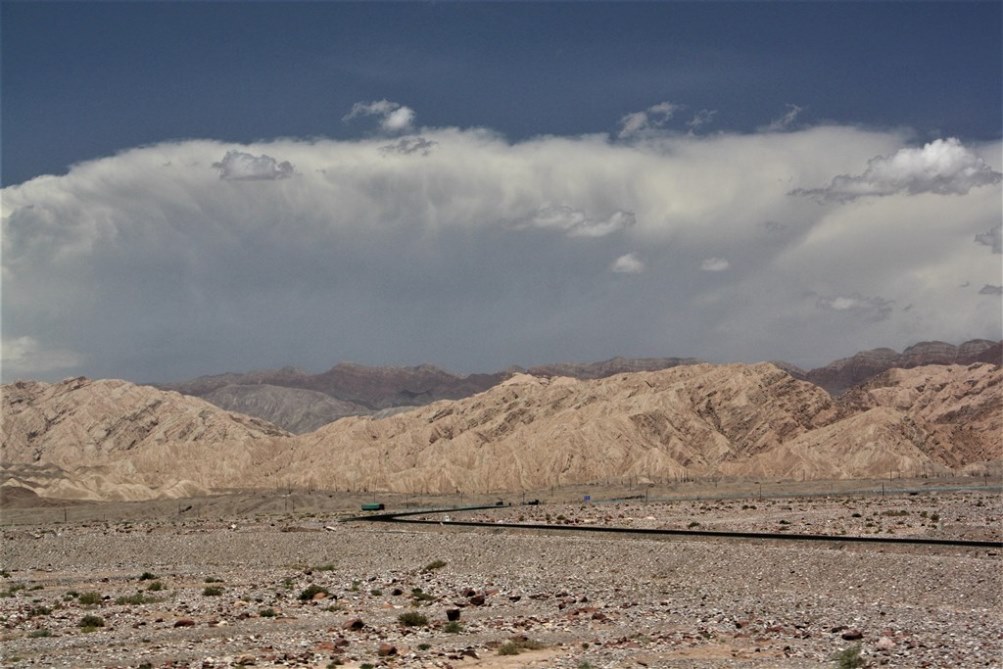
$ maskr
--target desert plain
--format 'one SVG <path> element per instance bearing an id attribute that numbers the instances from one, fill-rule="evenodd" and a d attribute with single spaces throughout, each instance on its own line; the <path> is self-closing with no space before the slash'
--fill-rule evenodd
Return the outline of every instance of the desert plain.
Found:
<path id="1" fill-rule="evenodd" d="M 998 548 L 869 544 L 588 533 L 586 526 L 956 539 L 1003 541 L 1003 498 L 998 478 L 960 478 L 785 482 L 682 482 L 665 486 L 556 488 L 523 495 L 453 496 L 380 495 L 389 510 L 437 509 L 502 502 L 502 506 L 480 511 L 429 513 L 425 525 L 349 521 L 375 496 L 308 490 L 237 492 L 200 498 L 99 503 L 7 500 L 3 507 L 0 558 L 0 653 L 4 667 L 308 667 L 463 668 L 546 667 L 574 669 L 636 667 L 1003 667 L 1003 559 Z M 570 531 L 457 526 L 459 519 L 575 527 Z"/>

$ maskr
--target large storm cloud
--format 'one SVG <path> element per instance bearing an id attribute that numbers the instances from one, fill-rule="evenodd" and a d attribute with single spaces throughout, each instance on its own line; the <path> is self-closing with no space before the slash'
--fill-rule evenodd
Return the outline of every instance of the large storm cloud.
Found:
<path id="1" fill-rule="evenodd" d="M 985 252 L 1001 216 L 999 145 L 969 146 L 950 140 L 912 148 L 901 134 L 835 126 L 744 134 L 686 135 L 659 130 L 677 109 L 666 103 L 624 118 L 616 136 L 544 137 L 513 143 L 484 129 L 424 128 L 412 135 L 415 113 L 400 104 L 383 101 L 360 105 L 346 117 L 376 116 L 384 134 L 363 140 L 278 140 L 245 145 L 203 140 L 160 143 L 77 165 L 65 175 L 41 177 L 3 190 L 3 294 L 4 378 L 76 374 L 163 381 L 204 373 L 293 364 L 319 370 L 345 359 L 372 364 L 436 363 L 458 371 L 492 370 L 510 365 L 628 355 L 689 355 L 714 360 L 786 359 L 812 365 L 870 346 L 904 346 L 917 340 L 999 336 L 1000 305 L 977 287 L 999 284 L 999 256 Z"/>

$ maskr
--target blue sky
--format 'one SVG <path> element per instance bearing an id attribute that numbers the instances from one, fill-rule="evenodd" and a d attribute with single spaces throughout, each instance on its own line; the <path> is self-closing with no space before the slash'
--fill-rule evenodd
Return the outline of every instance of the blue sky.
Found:
<path id="1" fill-rule="evenodd" d="M 790 103 L 805 108 L 802 120 L 912 128 L 922 135 L 948 134 L 968 139 L 997 139 L 1001 123 L 1000 62 L 1001 5 L 997 3 L 565 3 L 561 4 L 451 3 L 3 3 L 3 182 L 7 186 L 41 174 L 62 174 L 74 163 L 165 139 L 208 138 L 239 142 L 279 137 L 347 137 L 360 130 L 340 123 L 341 117 L 356 101 L 387 98 L 420 109 L 423 121 L 434 126 L 486 126 L 515 140 L 542 134 L 573 135 L 611 130 L 624 114 L 661 100 L 679 101 L 693 112 L 714 108 L 717 129 L 748 130 L 769 122 Z"/>
<path id="2" fill-rule="evenodd" d="M 618 355 L 691 355 L 721 361 L 784 358 L 808 366 L 873 346 L 901 347 L 920 340 L 998 337 L 1002 19 L 1000 3 L 2 3 L 2 181 L 4 188 L 3 377 L 81 374 L 149 380 L 289 364 L 321 370 L 344 358 L 368 364 L 437 363 L 459 371 Z M 777 173 L 768 202 L 765 172 Z"/>

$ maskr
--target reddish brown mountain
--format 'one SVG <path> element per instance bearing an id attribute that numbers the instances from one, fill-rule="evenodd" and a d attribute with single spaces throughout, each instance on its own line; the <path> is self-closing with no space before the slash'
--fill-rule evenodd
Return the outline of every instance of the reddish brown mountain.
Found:
<path id="1" fill-rule="evenodd" d="M 909 347 L 901 353 L 889 348 L 881 348 L 858 353 L 853 356 L 835 361 L 823 367 L 806 372 L 805 379 L 823 388 L 834 395 L 839 395 L 848 389 L 890 369 L 897 368 L 905 369 L 927 365 L 970 364 L 974 362 L 991 362 L 999 365 L 1001 361 L 1001 343 L 987 340 L 971 340 L 957 346 L 941 341 L 922 342 Z"/>

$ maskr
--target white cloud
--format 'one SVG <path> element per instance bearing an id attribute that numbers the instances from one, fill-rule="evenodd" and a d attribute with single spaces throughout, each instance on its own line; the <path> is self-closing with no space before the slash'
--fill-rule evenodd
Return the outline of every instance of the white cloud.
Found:
<path id="1" fill-rule="evenodd" d="M 519 223 L 516 227 L 525 227 L 546 228 L 562 230 L 570 237 L 602 237 L 635 225 L 636 219 L 633 213 L 619 210 L 604 218 L 591 216 L 582 210 L 565 205 L 545 205 L 536 210 L 531 216 Z"/>
<path id="2" fill-rule="evenodd" d="M 661 128 L 684 106 L 666 102 L 661 102 L 642 111 L 630 113 L 622 117 L 620 123 L 621 129 L 618 136 L 623 139 Z"/>
<path id="3" fill-rule="evenodd" d="M 343 121 L 348 121 L 360 116 L 379 116 L 381 130 L 391 133 L 407 132 L 412 129 L 416 113 L 411 108 L 388 100 L 384 99 L 367 103 L 355 103 L 349 113 L 343 117 Z"/>
<path id="4" fill-rule="evenodd" d="M 0 346 L 0 368 L 5 379 L 37 376 L 51 372 L 71 370 L 80 366 L 83 362 L 83 357 L 75 352 L 63 349 L 46 349 L 32 336 L 22 336 L 3 340 Z"/>
<path id="5" fill-rule="evenodd" d="M 636 274 L 642 273 L 645 269 L 645 263 L 634 253 L 628 253 L 617 258 L 610 266 L 610 270 L 615 273 Z"/>
<path id="6" fill-rule="evenodd" d="M 779 133 L 692 135 L 652 132 L 636 143 L 611 141 L 608 136 L 544 137 L 514 143 L 486 130 L 423 129 L 421 136 L 379 136 L 347 141 L 286 139 L 239 146 L 213 141 L 182 141 L 146 146 L 74 166 L 65 176 L 37 178 L 2 190 L 3 336 L 8 340 L 36 338 L 36 350 L 74 352 L 60 363 L 80 362 L 78 373 L 151 381 L 293 363 L 319 371 L 344 358 L 373 364 L 434 362 L 464 372 L 549 361 L 631 355 L 690 355 L 716 360 L 791 358 L 802 367 L 878 346 L 902 347 L 926 338 L 953 341 L 998 335 L 1001 308 L 976 287 L 999 284 L 999 257 L 986 250 L 1001 218 L 1000 186 L 973 188 L 965 197 L 911 196 L 906 192 L 827 207 L 788 194 L 795 187 L 829 182 L 834 174 L 850 174 L 874 155 L 894 156 L 906 146 L 903 135 L 851 127 L 822 126 Z M 229 151 L 260 159 L 295 165 L 295 178 L 278 178 L 261 188 L 220 186 L 219 176 Z M 989 161 L 1003 152 L 997 143 L 966 147 Z"/>
<path id="7" fill-rule="evenodd" d="M 220 178 L 224 180 L 273 180 L 291 177 L 294 172 L 292 164 L 287 161 L 278 162 L 275 158 L 264 154 L 257 156 L 242 151 L 230 150 L 225 155 L 222 160 L 212 164 L 220 172 Z"/>
<path id="8" fill-rule="evenodd" d="M 903 148 L 890 157 L 880 156 L 869 160 L 866 170 L 858 176 L 841 175 L 834 178 L 828 187 L 795 190 L 794 194 L 812 196 L 824 201 L 828 200 L 846 202 L 863 196 L 884 196 L 900 193 L 916 194 L 927 193 L 963 195 L 980 186 L 999 184 L 1003 176 L 984 161 L 977 153 L 966 148 L 956 138 L 936 139 L 921 148 Z"/>
<path id="9" fill-rule="evenodd" d="M 717 114 L 717 110 L 701 109 L 687 122 L 687 126 L 694 132 L 703 126 L 709 124 Z"/>
<path id="10" fill-rule="evenodd" d="M 868 321 L 880 321 L 890 317 L 893 310 L 893 301 L 881 297 L 869 296 L 864 296 L 858 293 L 849 295 L 823 296 L 816 296 L 816 307 L 821 310 L 850 314 L 856 318 Z"/>
<path id="11" fill-rule="evenodd" d="M 730 262 L 726 259 L 717 257 L 711 257 L 713 258 L 708 258 L 702 261 L 700 270 L 714 272 L 719 272 L 727 270 L 730 266 Z"/>
<path id="12" fill-rule="evenodd" d="M 764 130 L 771 132 L 778 132 L 790 129 L 804 108 L 793 104 L 788 104 L 786 112 L 781 116 L 773 120 Z"/>

